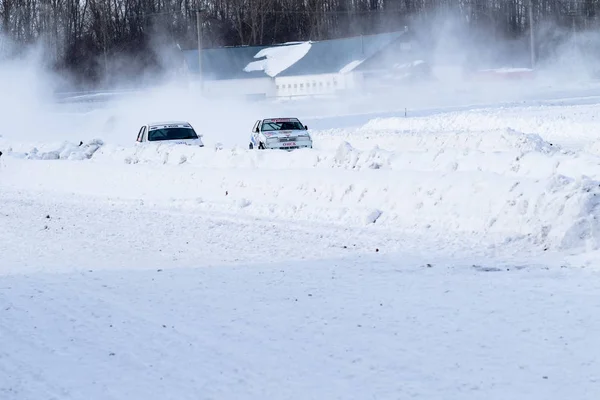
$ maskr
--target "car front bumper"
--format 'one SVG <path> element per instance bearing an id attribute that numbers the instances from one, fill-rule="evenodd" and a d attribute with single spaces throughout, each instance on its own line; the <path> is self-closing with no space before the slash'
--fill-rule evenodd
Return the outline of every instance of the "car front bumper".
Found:
<path id="1" fill-rule="evenodd" d="M 293 150 L 303 148 L 312 148 L 313 144 L 312 140 L 298 140 L 294 141 L 268 141 L 265 145 L 265 149 L 288 150 Z"/>

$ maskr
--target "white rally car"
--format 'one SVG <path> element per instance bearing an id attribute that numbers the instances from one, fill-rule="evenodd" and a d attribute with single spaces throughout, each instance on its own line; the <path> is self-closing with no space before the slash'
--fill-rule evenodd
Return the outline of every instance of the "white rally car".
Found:
<path id="1" fill-rule="evenodd" d="M 297 118 L 270 118 L 256 121 L 252 130 L 249 149 L 282 149 L 289 150 L 303 148 L 312 148 L 313 144 L 312 139 L 308 131 L 308 127 L 303 125 Z"/>
<path id="2" fill-rule="evenodd" d="M 137 143 L 158 142 L 167 141 L 171 143 L 203 147 L 202 135 L 197 134 L 189 122 L 181 121 L 172 121 L 170 122 L 156 122 L 147 124 L 141 127 L 138 133 L 137 139 Z"/>

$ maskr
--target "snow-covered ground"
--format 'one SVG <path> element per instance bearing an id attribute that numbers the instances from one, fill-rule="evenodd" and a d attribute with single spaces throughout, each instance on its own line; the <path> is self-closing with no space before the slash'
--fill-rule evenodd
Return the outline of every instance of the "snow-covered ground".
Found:
<path id="1" fill-rule="evenodd" d="M 139 104 L 127 114 L 120 106 L 85 112 L 47 113 L 46 129 L 24 137 L 16 125 L 0 133 L 0 255 L 0 399 L 120 399 L 299 398 L 594 399 L 600 394 L 599 303 L 595 301 L 600 285 L 600 130 L 596 117 L 600 104 L 583 92 L 569 100 L 490 106 L 465 105 L 452 109 L 413 107 L 405 118 L 403 108 L 337 116 L 335 106 L 326 111 L 300 106 L 313 130 L 315 149 L 290 152 L 247 151 L 247 130 L 260 106 L 249 106 L 232 119 L 227 112 L 204 119 L 184 107 L 170 119 L 187 119 L 205 133 L 205 149 L 171 145 L 133 146 L 135 131 L 145 118 L 163 119 L 158 110 Z M 282 113 L 290 104 L 269 111 Z"/>

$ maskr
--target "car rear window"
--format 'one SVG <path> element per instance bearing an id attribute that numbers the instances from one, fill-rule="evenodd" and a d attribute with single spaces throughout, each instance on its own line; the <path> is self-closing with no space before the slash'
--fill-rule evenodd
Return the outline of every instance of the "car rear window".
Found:
<path id="1" fill-rule="evenodd" d="M 167 128 L 151 129 L 148 134 L 148 140 L 151 141 L 176 140 L 193 139 L 198 139 L 198 136 L 192 128 L 174 127 L 172 128 Z"/>

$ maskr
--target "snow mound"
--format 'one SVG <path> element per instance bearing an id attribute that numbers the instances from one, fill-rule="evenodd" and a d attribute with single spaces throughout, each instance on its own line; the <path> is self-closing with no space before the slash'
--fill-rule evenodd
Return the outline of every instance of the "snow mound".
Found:
<path id="1" fill-rule="evenodd" d="M 471 111 L 449 112 L 425 116 L 410 116 L 412 111 L 408 110 L 408 118 L 395 117 L 374 119 L 365 125 L 366 129 L 385 131 L 405 131 L 425 133 L 448 132 L 475 132 L 510 129 L 520 132 L 531 133 L 539 135 L 551 143 L 559 143 L 575 147 L 582 143 L 589 143 L 600 139 L 600 133 L 597 128 L 597 106 L 538 106 L 534 107 L 515 107 L 469 110 Z"/>
<path id="2" fill-rule="evenodd" d="M 392 168 L 393 160 L 397 155 L 394 153 L 389 151 L 383 150 L 376 146 L 371 150 L 366 152 L 355 149 L 349 142 L 343 142 L 338 148 L 333 158 L 332 167 L 340 167 L 350 169 L 357 169 L 368 168 L 373 169 Z M 321 160 L 326 161 L 325 157 Z"/>
<path id="3" fill-rule="evenodd" d="M 469 147 L 455 146 L 443 140 L 437 143 L 417 138 L 418 143 L 424 140 L 420 146 L 415 143 L 416 150 L 407 144 L 408 151 L 390 151 L 375 146 L 368 150 L 359 150 L 345 140 L 334 150 L 333 154 L 323 153 L 318 156 L 314 166 L 321 168 L 340 168 L 354 170 L 378 169 L 402 172 L 406 171 L 447 173 L 452 172 L 472 172 L 491 173 L 503 176 L 535 178 L 547 178 L 557 173 L 578 177 L 584 169 L 588 176 L 600 179 L 600 166 L 597 158 L 580 155 L 576 157 L 570 154 L 554 153 L 554 149 L 535 143 L 520 143 L 521 136 L 517 136 L 515 143 L 505 147 L 516 147 L 516 150 L 494 151 L 485 151 L 469 149 Z M 535 151 L 525 151 L 531 148 Z"/>
<path id="4" fill-rule="evenodd" d="M 537 152 L 549 154 L 559 151 L 560 147 L 543 139 L 540 135 L 524 133 L 510 128 L 475 131 L 462 130 L 462 131 L 441 130 L 425 133 L 417 130 L 401 129 L 400 124 L 395 124 L 388 119 L 383 120 L 372 120 L 361 128 L 356 134 L 363 135 L 371 135 L 374 141 L 381 135 L 394 140 L 396 146 L 403 149 L 423 150 L 435 148 L 472 149 L 490 152 L 513 150 L 524 152 Z"/>
<path id="5" fill-rule="evenodd" d="M 312 45 L 311 42 L 300 42 L 302 43 L 265 48 L 258 52 L 254 57 L 255 59 L 265 58 L 262 60 L 254 61 L 249 63 L 244 69 L 244 72 L 263 71 L 269 76 L 274 77 L 289 68 L 305 56 L 309 51 Z"/>
<path id="6" fill-rule="evenodd" d="M 541 249 L 600 249 L 600 172 L 597 159 L 565 154 L 467 151 L 456 149 L 404 152 L 387 151 L 376 147 L 368 151 L 362 151 L 343 141 L 335 151 L 297 151 L 291 152 L 255 151 L 239 148 L 219 150 L 180 145 L 136 146 L 131 148 L 91 145 L 88 152 L 73 145 L 66 146 L 51 157 L 38 152 L 23 158 L 46 159 L 51 158 L 80 159 L 97 146 L 91 162 L 80 163 L 75 170 L 68 162 L 44 164 L 22 162 L 18 164 L 8 163 L 3 172 L 3 184 L 21 187 L 30 184 L 39 189 L 75 191 L 113 198 L 142 199 L 146 205 L 165 203 L 215 212 L 291 221 L 324 221 L 350 226 L 362 226 L 436 235 L 462 235 L 500 242 L 524 241 Z M 131 164 L 150 163 L 152 168 L 140 168 Z M 581 176 L 581 171 L 589 172 L 591 177 Z"/>
<path id="7" fill-rule="evenodd" d="M 359 158 L 359 152 L 353 148 L 351 144 L 347 142 L 343 142 L 338 148 L 335 154 L 334 159 L 335 163 L 339 165 L 349 165 L 350 168 L 354 168 Z"/>
<path id="8" fill-rule="evenodd" d="M 576 180 L 559 175 L 550 180 L 546 187 L 548 195 L 547 199 L 541 196 L 539 204 L 545 204 L 547 216 L 546 225 L 539 221 L 540 227 L 540 237 L 547 241 L 547 246 L 566 250 L 580 248 L 587 250 L 598 250 L 600 246 L 600 182 L 588 179 Z"/>
<path id="9" fill-rule="evenodd" d="M 584 150 L 589 153 L 593 155 L 600 156 L 600 140 L 597 140 L 584 147 Z"/>
<path id="10" fill-rule="evenodd" d="M 103 146 L 103 141 L 99 139 L 95 139 L 85 143 L 82 142 L 78 145 L 71 142 L 65 142 L 58 147 L 57 149 L 48 151 L 41 151 L 36 147 L 31 148 L 28 152 L 16 152 L 9 148 L 7 152 L 11 157 L 34 160 L 82 160 L 91 159 L 95 152 Z"/>
<path id="11" fill-rule="evenodd" d="M 536 178 L 547 178 L 557 173 L 576 178 L 584 171 L 586 175 L 594 179 L 600 179 L 600 164 L 597 158 L 590 155 L 563 153 L 533 135 L 526 135 L 513 132 L 501 132 L 501 134 L 491 133 L 486 140 L 479 135 L 443 134 L 421 137 L 417 135 L 396 135 L 392 142 L 393 150 L 385 149 L 373 144 L 373 139 L 366 139 L 365 144 L 371 147 L 366 150 L 361 150 L 349 142 L 341 139 L 334 148 L 300 150 L 290 152 L 249 150 L 241 147 L 227 148 L 220 146 L 203 148 L 169 143 L 165 143 L 149 146 L 127 146 L 105 145 L 92 156 L 95 161 L 107 163 L 192 165 L 196 167 L 215 169 L 249 169 L 253 170 L 312 169 L 379 170 L 449 173 L 447 172 L 485 172 L 508 176 Z M 322 139 L 316 138 L 317 144 Z"/>
<path id="12" fill-rule="evenodd" d="M 380 210 L 374 210 L 369 213 L 368 214 L 365 219 L 365 223 L 369 224 L 373 224 L 377 222 L 377 221 L 381 216 L 383 212 Z"/>

